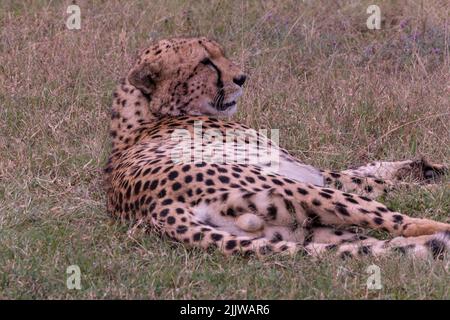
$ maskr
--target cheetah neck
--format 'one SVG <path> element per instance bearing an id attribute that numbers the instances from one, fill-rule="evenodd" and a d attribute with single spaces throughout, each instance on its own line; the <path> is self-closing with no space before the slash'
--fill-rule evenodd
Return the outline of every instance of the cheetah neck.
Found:
<path id="1" fill-rule="evenodd" d="M 113 149 L 117 150 L 126 148 L 136 143 L 139 135 L 139 128 L 145 123 L 155 121 L 158 119 L 150 110 L 149 104 L 151 97 L 143 95 L 141 91 L 137 89 L 125 80 L 121 80 L 113 94 L 113 99 L 111 111 L 110 133 Z"/>

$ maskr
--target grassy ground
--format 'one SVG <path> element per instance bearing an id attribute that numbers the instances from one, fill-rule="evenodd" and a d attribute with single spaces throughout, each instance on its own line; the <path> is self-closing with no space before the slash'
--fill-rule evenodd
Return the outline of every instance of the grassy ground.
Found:
<path id="1" fill-rule="evenodd" d="M 137 52 L 155 39 L 183 35 L 205 35 L 219 40 L 227 49 L 229 55 L 242 63 L 250 77 L 236 119 L 258 128 L 277 128 L 281 130 L 280 143 L 306 162 L 321 167 L 341 169 L 375 159 L 395 160 L 425 155 L 438 162 L 448 162 L 450 158 L 450 49 L 449 7 L 446 0 L 408 1 L 377 1 L 383 17 L 381 30 L 368 30 L 366 8 L 372 1 L 229 1 L 81 1 L 82 27 L 77 31 L 65 29 L 67 1 L 16 1 L 2 0 L 0 8 L 0 298 L 287 298 L 291 299 L 334 298 L 450 298 L 449 261 L 415 261 L 399 256 L 376 260 L 341 261 L 329 256 L 318 262 L 303 258 L 269 258 L 263 261 L 224 257 L 186 249 L 181 245 L 138 231 L 130 233 L 125 226 L 112 223 L 105 214 L 105 199 L 101 184 L 101 170 L 108 153 L 108 110 L 114 85 L 130 66 Z M 392 207 L 412 215 L 449 221 L 450 199 L 448 180 L 433 191 L 418 190 L 390 195 L 384 201 Z M 66 285 L 66 268 L 73 263 L 81 267 L 81 290 L 67 290 Z M 366 267 L 374 263 L 381 267 L 382 290 L 368 290 Z"/>

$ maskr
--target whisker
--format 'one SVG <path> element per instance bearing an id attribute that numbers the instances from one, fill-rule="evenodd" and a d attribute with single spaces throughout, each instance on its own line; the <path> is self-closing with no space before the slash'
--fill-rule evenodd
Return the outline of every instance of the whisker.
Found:
<path id="1" fill-rule="evenodd" d="M 216 109 L 221 110 L 223 106 L 223 103 L 225 95 L 225 90 L 223 87 L 219 87 L 215 95 L 212 100 L 212 104 Z"/>
<path id="2" fill-rule="evenodd" d="M 220 94 L 221 93 L 217 92 L 214 97 L 213 102 L 214 107 L 217 108 L 219 97 L 220 99 Z"/>
<path id="3" fill-rule="evenodd" d="M 219 98 L 218 103 L 217 109 L 221 110 L 223 106 L 224 96 L 224 94 L 221 94 Z"/>

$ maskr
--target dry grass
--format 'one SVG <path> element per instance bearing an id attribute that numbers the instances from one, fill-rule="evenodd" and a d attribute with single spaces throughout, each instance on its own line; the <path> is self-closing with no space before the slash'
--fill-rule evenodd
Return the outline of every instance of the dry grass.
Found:
<path id="1" fill-rule="evenodd" d="M 365 269 L 373 260 L 342 262 L 331 257 L 323 260 L 272 258 L 265 261 L 231 259 L 194 250 L 187 251 L 180 245 L 139 233 L 128 235 L 126 226 L 115 225 L 106 217 L 100 171 L 108 152 L 107 125 L 111 93 L 116 82 L 129 68 L 137 51 L 156 39 L 165 37 L 205 35 L 220 40 L 230 55 L 241 62 L 250 76 L 237 119 L 257 128 L 277 128 L 281 130 L 280 143 L 306 162 L 322 167 L 340 169 L 374 159 L 403 159 L 425 154 L 436 161 L 447 162 L 450 158 L 450 48 L 449 8 L 446 0 L 408 1 L 378 1 L 383 15 L 382 30 L 370 31 L 365 27 L 366 9 L 371 1 L 235 1 L 80 1 L 83 29 L 73 32 L 65 28 L 67 1 L 2 1 L 0 5 L 0 289 L 0 298 L 444 298 L 450 298 L 449 262 L 419 262 L 399 257 L 374 261 L 381 268 L 384 287 L 381 291 L 367 291 Z M 418 190 L 411 194 L 401 192 L 385 199 L 391 206 L 411 214 L 447 221 L 450 204 L 448 187 L 444 184 L 433 192 Z M 67 265 L 78 264 L 82 271 L 82 291 L 68 291 L 65 285 Z"/>

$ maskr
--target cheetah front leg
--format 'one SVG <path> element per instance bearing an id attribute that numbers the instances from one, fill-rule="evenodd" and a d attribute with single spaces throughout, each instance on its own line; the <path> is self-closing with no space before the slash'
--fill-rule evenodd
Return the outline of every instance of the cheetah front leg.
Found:
<path id="1" fill-rule="evenodd" d="M 430 183 L 436 181 L 448 172 L 448 167 L 444 165 L 432 163 L 424 158 L 416 160 L 394 161 L 389 162 L 381 161 L 372 162 L 366 165 L 355 168 L 342 171 L 342 173 L 354 176 L 370 177 L 392 181 L 403 181 L 409 179 L 414 182 L 423 183 Z"/>
<path id="2" fill-rule="evenodd" d="M 326 188 L 327 187 L 335 189 L 349 193 L 353 193 L 374 199 L 393 190 L 396 186 L 393 181 L 370 177 L 357 175 L 344 172 L 326 171 L 322 171 L 324 178 Z"/>
<path id="3" fill-rule="evenodd" d="M 398 187 L 405 187 L 409 188 L 414 186 L 426 184 L 427 187 L 433 187 L 429 183 L 439 181 L 437 180 L 448 172 L 448 168 L 444 165 L 433 164 L 424 159 L 418 160 L 411 160 L 391 162 L 373 162 L 364 166 L 339 172 L 333 171 L 321 171 L 325 179 L 325 185 L 342 191 L 355 193 L 366 196 L 371 198 L 375 198 L 392 190 Z M 411 179 L 406 183 L 405 179 Z"/>

